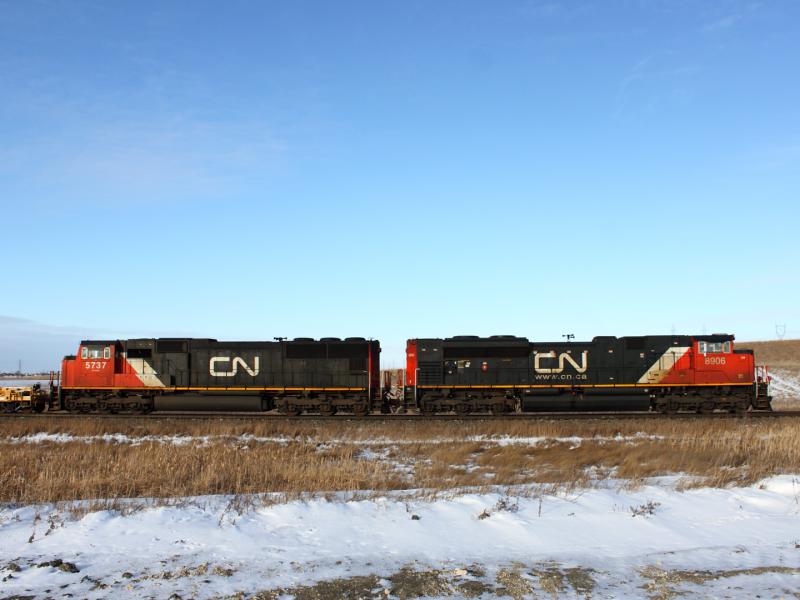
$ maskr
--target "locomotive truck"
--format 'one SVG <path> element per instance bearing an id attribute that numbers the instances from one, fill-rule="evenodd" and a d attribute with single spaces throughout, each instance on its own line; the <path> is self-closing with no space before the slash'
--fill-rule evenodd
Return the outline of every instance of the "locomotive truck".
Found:
<path id="1" fill-rule="evenodd" d="M 602 410 L 628 408 L 666 413 L 677 412 L 707 413 L 721 411 L 771 410 L 767 369 L 755 366 L 752 351 L 735 349 L 733 334 L 618 337 L 596 337 L 589 341 L 542 342 L 515 336 L 420 338 L 407 340 L 405 387 L 398 398 L 380 387 L 380 342 L 363 338 L 299 338 L 269 342 L 234 342 L 188 338 L 156 338 L 82 341 L 76 355 L 64 357 L 57 406 L 73 412 L 146 412 L 157 410 L 278 411 L 287 415 L 348 413 L 363 416 L 376 411 L 419 410 L 424 416 L 439 413 L 498 415 L 539 410 Z"/>

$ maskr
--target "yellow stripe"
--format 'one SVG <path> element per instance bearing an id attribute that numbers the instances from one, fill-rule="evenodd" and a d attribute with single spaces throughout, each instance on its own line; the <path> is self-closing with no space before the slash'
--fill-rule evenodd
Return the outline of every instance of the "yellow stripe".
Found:
<path id="1" fill-rule="evenodd" d="M 423 385 L 415 386 L 419 389 L 508 389 L 573 388 L 621 388 L 625 387 L 644 388 L 667 387 L 728 386 L 752 386 L 753 382 L 743 383 L 709 383 L 689 384 L 685 383 L 667 384 L 602 384 L 568 385 L 557 384 L 549 385 L 528 385 L 524 384 L 516 385 Z M 64 389 L 95 389 L 124 391 L 129 390 L 200 391 L 366 391 L 367 387 L 165 387 L 130 387 L 108 386 L 60 386 Z"/>
<path id="2" fill-rule="evenodd" d="M 753 382 L 746 383 L 710 383 L 688 384 L 684 383 L 668 384 L 599 384 L 573 385 L 480 385 L 424 385 L 416 386 L 420 389 L 439 389 L 443 388 L 452 389 L 514 389 L 521 388 L 525 389 L 534 388 L 598 388 L 603 387 L 612 388 L 633 387 L 644 388 L 671 387 L 722 386 L 752 386 Z"/>
<path id="3" fill-rule="evenodd" d="M 367 391 L 366 387 L 129 387 L 107 386 L 62 386 L 62 389 L 75 389 L 79 390 L 90 389 L 115 390 L 123 391 L 134 390 L 151 390 L 174 391 Z"/>

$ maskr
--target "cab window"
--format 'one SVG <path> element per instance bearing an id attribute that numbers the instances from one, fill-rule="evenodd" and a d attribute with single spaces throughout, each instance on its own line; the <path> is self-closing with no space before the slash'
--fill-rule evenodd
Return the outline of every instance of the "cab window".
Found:
<path id="1" fill-rule="evenodd" d="M 81 358 L 85 360 L 86 359 L 88 358 L 88 348 L 84 346 L 81 350 Z"/>
<path id="2" fill-rule="evenodd" d="M 698 344 L 698 351 L 703 354 L 710 353 L 731 353 L 731 341 L 723 342 L 714 342 L 716 343 L 700 341 Z"/>
<path id="3" fill-rule="evenodd" d="M 88 359 L 95 359 L 110 358 L 110 348 L 96 347 L 88 347 Z M 86 350 L 86 348 L 83 349 Z"/>

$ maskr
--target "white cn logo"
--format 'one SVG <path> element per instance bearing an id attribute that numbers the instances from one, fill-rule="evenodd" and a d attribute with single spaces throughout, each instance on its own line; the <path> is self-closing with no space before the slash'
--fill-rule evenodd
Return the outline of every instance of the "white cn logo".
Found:
<path id="1" fill-rule="evenodd" d="M 540 367 L 540 359 L 555 359 L 557 355 L 555 351 L 552 351 L 544 353 L 536 353 L 534 356 L 534 368 L 537 373 L 562 373 L 566 362 L 570 363 L 575 370 L 579 373 L 585 373 L 588 367 L 588 351 L 583 351 L 581 355 L 581 364 L 579 365 L 570 354 L 565 352 L 558 355 L 558 368 L 550 368 Z"/>
<path id="2" fill-rule="evenodd" d="M 256 376 L 259 372 L 260 365 L 258 356 L 254 357 L 252 370 L 241 357 L 227 357 L 221 356 L 219 357 L 212 357 L 210 360 L 209 369 L 210 375 L 218 377 L 232 377 L 236 375 L 240 365 L 246 372 L 252 376 Z M 218 370 L 218 363 L 230 363 L 230 370 Z"/>

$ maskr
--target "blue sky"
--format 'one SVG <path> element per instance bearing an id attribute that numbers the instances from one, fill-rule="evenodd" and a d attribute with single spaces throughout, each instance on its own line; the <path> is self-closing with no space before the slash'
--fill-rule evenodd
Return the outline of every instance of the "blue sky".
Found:
<path id="1" fill-rule="evenodd" d="M 800 4 L 795 2 L 603 1 L 588 2 L 230 2 L 221 4 L 194 2 L 0 2 L 0 194 L 5 288 L 0 304 L 0 370 L 15 368 L 18 355 L 31 368 L 50 368 L 83 337 L 188 335 L 232 339 L 270 339 L 274 336 L 364 336 L 382 339 L 385 363 L 399 366 L 406 337 L 510 333 L 541 339 L 656 333 L 729 331 L 746 340 L 774 338 L 776 322 L 800 338 L 800 285 L 797 244 L 800 189 Z"/>

